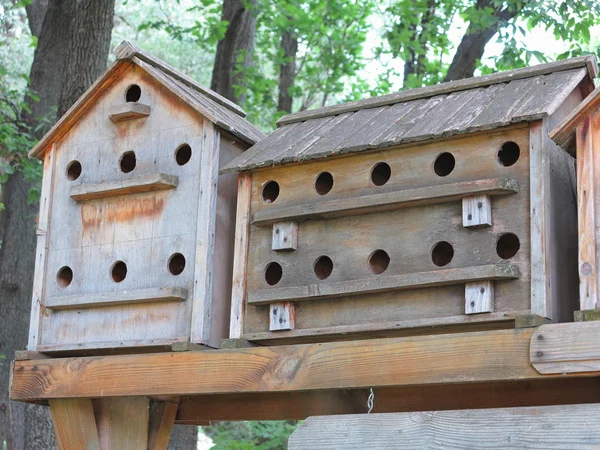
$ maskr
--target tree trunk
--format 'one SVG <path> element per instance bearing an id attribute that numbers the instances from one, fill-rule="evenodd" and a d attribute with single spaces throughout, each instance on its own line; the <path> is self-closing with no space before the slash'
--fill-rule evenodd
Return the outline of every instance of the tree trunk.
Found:
<path id="1" fill-rule="evenodd" d="M 236 103 L 244 103 L 246 96 L 244 90 L 246 86 L 244 80 L 244 71 L 250 67 L 254 50 L 257 18 L 256 9 L 257 0 L 223 0 L 222 21 L 228 21 L 228 26 L 224 38 L 218 42 L 212 76 L 211 89 Z M 246 5 L 251 5 L 247 9 Z"/>
<path id="2" fill-rule="evenodd" d="M 280 65 L 278 111 L 282 111 L 288 113 L 292 113 L 293 97 L 290 91 L 293 86 L 296 73 L 296 55 L 298 47 L 298 40 L 292 30 L 286 30 L 282 35 L 281 44 L 284 54 L 284 62 Z"/>
<path id="3" fill-rule="evenodd" d="M 0 445 L 6 440 L 9 449 L 50 449 L 56 446 L 47 408 L 8 401 L 8 385 L 9 363 L 16 350 L 25 348 L 27 343 L 36 240 L 35 223 L 38 205 L 28 205 L 27 199 L 31 186 L 23 177 L 22 173 L 16 172 L 2 187 L 6 210 L 3 227 L 0 231 L 0 301 L 3 325 L 0 331 L 0 353 L 7 359 L 0 359 Z M 31 112 L 23 119 L 31 126 L 36 126 L 40 117 L 48 117 L 53 123 L 57 117 L 52 112 L 59 100 L 65 79 L 69 77 L 68 88 L 81 90 L 84 83 L 89 83 L 101 74 L 106 65 L 112 27 L 114 0 L 103 1 L 83 0 L 42 0 L 33 2 L 27 9 L 32 33 L 39 37 L 30 74 L 30 87 L 40 98 L 39 102 L 30 102 Z M 71 100 L 66 93 L 60 109 L 65 110 Z M 36 134 L 40 136 L 46 130 L 39 130 Z M 74 73 L 79 73 L 79 83 Z M 75 10 L 71 9 L 76 2 Z"/>

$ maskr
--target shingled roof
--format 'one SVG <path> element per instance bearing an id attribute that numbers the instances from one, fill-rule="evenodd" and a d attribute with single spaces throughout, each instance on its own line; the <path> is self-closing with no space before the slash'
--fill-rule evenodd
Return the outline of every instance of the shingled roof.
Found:
<path id="1" fill-rule="evenodd" d="M 595 78 L 598 70 L 595 58 L 591 55 L 567 60 L 405 91 L 348 103 L 287 115 L 278 121 L 278 129 L 224 167 L 222 173 L 254 169 L 299 161 L 318 159 L 339 154 L 375 149 L 501 127 L 520 122 L 537 120 L 553 113 L 582 80 Z"/>
<path id="2" fill-rule="evenodd" d="M 123 71 L 133 63 L 140 67 L 161 83 L 171 92 L 216 125 L 226 130 L 248 144 L 252 145 L 263 139 L 265 134 L 245 119 L 246 115 L 242 108 L 215 92 L 203 86 L 184 74 L 178 71 L 166 63 L 145 52 L 127 41 L 123 41 L 115 50 L 117 60 L 111 66 L 74 104 L 57 122 L 29 153 L 30 157 L 41 158 L 50 144 L 60 139 L 88 109 L 94 106 L 96 100 L 118 77 Z"/>

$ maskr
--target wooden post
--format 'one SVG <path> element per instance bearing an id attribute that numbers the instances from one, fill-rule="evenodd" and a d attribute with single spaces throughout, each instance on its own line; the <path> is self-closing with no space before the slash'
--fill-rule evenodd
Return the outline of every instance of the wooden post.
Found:
<path id="1" fill-rule="evenodd" d="M 91 400 L 83 398 L 79 399 L 53 399 L 49 401 L 54 428 L 56 436 L 57 445 L 60 450 L 100 450 L 100 446 L 92 404 Z"/>
<path id="2" fill-rule="evenodd" d="M 149 399 L 145 397 L 116 397 L 114 398 L 98 399 L 94 401 L 94 409 L 96 413 L 96 421 L 100 443 L 100 449 L 105 450 L 117 449 L 128 450 L 147 449 L 148 438 Z"/>
<path id="3" fill-rule="evenodd" d="M 167 448 L 179 405 L 178 402 L 156 401 L 150 407 L 148 445 L 148 450 L 166 450 Z"/>

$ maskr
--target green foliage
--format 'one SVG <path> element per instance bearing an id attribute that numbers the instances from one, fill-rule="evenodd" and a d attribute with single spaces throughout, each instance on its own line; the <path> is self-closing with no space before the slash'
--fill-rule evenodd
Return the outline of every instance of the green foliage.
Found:
<path id="1" fill-rule="evenodd" d="M 220 422 L 208 427 L 203 427 L 203 431 L 212 439 L 215 445 L 212 449 L 217 450 L 275 450 L 286 449 L 289 436 L 295 429 L 298 425 L 298 421 L 272 421 L 266 422 L 248 421 L 246 422 Z"/>

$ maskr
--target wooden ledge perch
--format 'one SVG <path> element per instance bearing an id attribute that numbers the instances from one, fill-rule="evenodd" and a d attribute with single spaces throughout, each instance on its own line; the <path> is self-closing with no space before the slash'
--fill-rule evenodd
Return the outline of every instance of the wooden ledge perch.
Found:
<path id="1" fill-rule="evenodd" d="M 70 195 L 72 199 L 79 202 L 110 197 L 140 193 L 156 191 L 176 188 L 178 183 L 178 177 L 164 174 L 150 174 L 121 180 L 96 183 L 80 184 L 71 188 Z"/>
<path id="2" fill-rule="evenodd" d="M 282 301 L 300 301 L 318 299 L 331 298 L 368 293 L 384 292 L 394 290 L 425 288 L 439 286 L 453 285 L 475 281 L 490 280 L 501 280 L 518 279 L 521 275 L 518 267 L 511 264 L 497 264 L 462 268 L 436 270 L 432 271 L 408 274 L 385 276 L 376 276 L 366 279 L 337 282 L 329 282 L 317 283 L 305 286 L 286 287 L 266 289 L 248 293 L 248 304 L 267 304 Z"/>
<path id="3" fill-rule="evenodd" d="M 84 309 L 109 306 L 137 303 L 150 303 L 161 302 L 184 301 L 187 296 L 187 289 L 169 287 L 171 288 L 156 288 L 132 290 L 78 295 L 64 296 L 47 297 L 44 307 L 53 310 Z"/>
<path id="4" fill-rule="evenodd" d="M 289 221 L 298 222 L 318 218 L 331 218 L 354 215 L 425 205 L 442 203 L 461 200 L 464 196 L 481 195 L 495 196 L 513 194 L 519 192 L 519 185 L 516 180 L 507 178 L 493 178 L 473 181 L 461 182 L 392 191 L 374 194 L 332 200 L 296 206 L 266 207 L 256 212 L 252 218 L 252 224 L 258 226 L 267 226 L 276 222 Z"/>
<path id="5" fill-rule="evenodd" d="M 149 116 L 151 111 L 151 106 L 134 102 L 128 102 L 118 105 L 114 105 L 109 108 L 108 115 L 109 119 L 114 123 L 122 121 L 144 117 Z"/>

